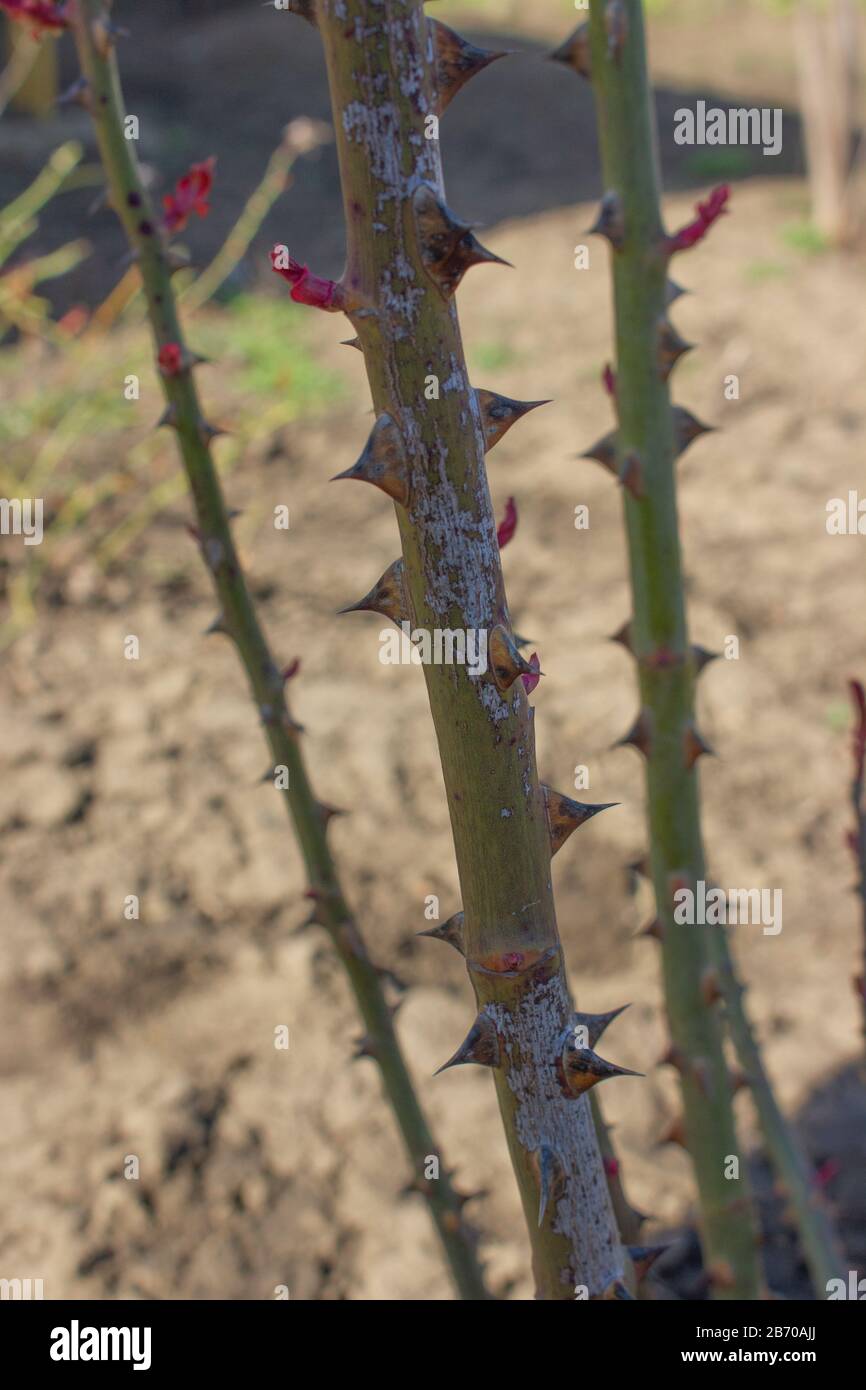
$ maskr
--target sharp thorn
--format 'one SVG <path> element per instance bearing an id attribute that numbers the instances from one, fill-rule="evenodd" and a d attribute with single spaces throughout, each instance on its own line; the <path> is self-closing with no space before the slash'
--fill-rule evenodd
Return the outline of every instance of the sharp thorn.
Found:
<path id="1" fill-rule="evenodd" d="M 437 95 L 436 114 L 441 115 L 459 91 L 472 77 L 495 61 L 507 55 L 504 50 L 492 51 L 479 48 L 463 38 L 447 26 L 436 20 L 430 20 L 435 46 Z"/>
<path id="2" fill-rule="evenodd" d="M 500 1052 L 498 1036 L 494 1023 L 483 1009 L 478 1015 L 466 1038 L 453 1056 L 433 1074 L 437 1075 L 452 1067 L 471 1063 L 495 1069 L 500 1063 Z"/>
<path id="3" fill-rule="evenodd" d="M 587 804 L 578 802 L 542 784 L 542 788 L 550 836 L 551 856 L 558 851 L 574 831 L 603 810 L 612 808 L 620 803 Z"/>
<path id="4" fill-rule="evenodd" d="M 489 452 L 502 438 L 513 425 L 529 412 L 551 401 L 545 400 L 523 402 L 480 388 L 475 391 L 475 396 L 480 412 L 485 441 L 485 452 Z"/>
<path id="5" fill-rule="evenodd" d="M 588 20 L 578 26 L 572 34 L 554 51 L 548 55 L 549 60 L 559 62 L 570 67 L 581 76 L 588 80 L 591 79 L 590 36 L 590 26 Z"/>
<path id="6" fill-rule="evenodd" d="M 410 621 L 408 598 L 405 587 L 404 561 L 400 558 L 392 564 L 377 582 L 367 595 L 355 604 L 339 610 L 340 614 L 370 611 L 389 618 L 399 626 L 403 621 Z"/>
<path id="7" fill-rule="evenodd" d="M 371 483 L 406 508 L 409 502 L 409 489 L 408 472 L 403 440 L 395 421 L 386 412 L 377 418 L 361 456 L 352 467 L 334 476 L 331 480 L 351 479 Z"/>
<path id="8" fill-rule="evenodd" d="M 465 956 L 464 933 L 464 915 L 461 911 L 456 913 L 445 922 L 435 927 L 417 933 L 417 936 L 444 941 L 458 951 L 461 955 Z"/>

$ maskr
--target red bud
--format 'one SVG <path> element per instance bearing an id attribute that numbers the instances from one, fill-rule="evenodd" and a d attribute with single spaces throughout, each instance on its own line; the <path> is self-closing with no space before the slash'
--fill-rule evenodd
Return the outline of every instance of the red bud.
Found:
<path id="1" fill-rule="evenodd" d="M 178 343 L 172 342 L 161 347 L 158 354 L 158 364 L 163 376 L 172 377 L 178 376 L 183 367 L 182 351 Z"/>
<path id="2" fill-rule="evenodd" d="M 727 211 L 726 205 L 730 195 L 729 185 L 721 185 L 713 189 L 706 201 L 696 203 L 696 218 L 666 240 L 666 247 L 669 253 L 689 249 L 701 240 L 716 220 Z"/>
<path id="3" fill-rule="evenodd" d="M 43 33 L 50 32 L 58 33 L 69 27 L 69 19 L 66 5 L 56 3 L 52 0 L 0 0 L 0 9 L 6 12 L 10 19 L 31 25 L 34 37 L 41 37 Z"/>
<path id="4" fill-rule="evenodd" d="M 497 529 L 497 539 L 500 550 L 513 538 L 517 527 L 518 516 L 514 497 L 508 497 L 506 504 L 504 516 Z"/>

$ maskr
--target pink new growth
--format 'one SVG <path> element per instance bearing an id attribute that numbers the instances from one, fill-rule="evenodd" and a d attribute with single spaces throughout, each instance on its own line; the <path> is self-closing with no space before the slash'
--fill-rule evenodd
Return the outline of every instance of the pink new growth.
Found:
<path id="1" fill-rule="evenodd" d="M 717 219 L 727 211 L 726 205 L 730 196 L 730 186 L 722 185 L 715 188 L 704 202 L 699 202 L 696 206 L 697 217 L 667 239 L 667 249 L 671 253 L 688 249 L 698 243 Z"/>
<path id="2" fill-rule="evenodd" d="M 272 268 L 292 285 L 290 296 L 293 301 L 330 311 L 340 311 L 344 306 L 344 293 L 342 287 L 336 282 L 313 275 L 306 265 L 302 265 L 289 256 L 284 246 L 275 246 L 271 253 Z"/>
<path id="3" fill-rule="evenodd" d="M 528 662 L 531 669 L 531 673 L 522 673 L 521 678 L 527 694 L 531 694 L 537 686 L 541 676 L 540 665 L 540 661 L 537 653 L 533 653 Z"/>
<path id="4" fill-rule="evenodd" d="M 497 539 L 500 550 L 513 538 L 517 527 L 518 516 L 514 497 L 508 497 L 506 504 L 504 516 L 497 529 Z"/>

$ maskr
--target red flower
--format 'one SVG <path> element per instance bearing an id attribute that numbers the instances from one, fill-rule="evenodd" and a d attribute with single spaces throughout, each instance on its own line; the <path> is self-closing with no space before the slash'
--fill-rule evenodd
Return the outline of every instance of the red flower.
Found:
<path id="1" fill-rule="evenodd" d="M 47 32 L 58 33 L 70 26 L 65 4 L 55 4 L 53 0 L 0 0 L 0 8 L 8 14 L 10 19 L 15 20 L 32 25 L 33 34 L 38 37 Z"/>
<path id="2" fill-rule="evenodd" d="M 539 656 L 534 652 L 529 659 L 529 665 L 531 669 L 531 673 L 522 673 L 521 678 L 527 694 L 531 694 L 538 685 L 541 676 Z"/>
<path id="3" fill-rule="evenodd" d="M 302 265 L 293 259 L 284 245 L 278 245 L 271 250 L 271 261 L 273 270 L 292 285 L 290 296 L 293 301 L 330 311 L 341 311 L 346 305 L 345 293 L 342 286 L 336 282 L 313 275 L 306 265 Z"/>
<path id="4" fill-rule="evenodd" d="M 179 375 L 183 368 L 182 351 L 178 343 L 173 342 L 167 344 L 160 348 L 157 359 L 160 370 L 164 376 L 173 377 Z"/>
<path id="5" fill-rule="evenodd" d="M 728 185 L 721 185 L 713 189 L 705 202 L 696 204 L 696 218 L 667 239 L 666 246 L 670 253 L 688 249 L 701 240 L 716 220 L 727 211 L 726 205 L 730 196 L 730 189 Z"/>
<path id="6" fill-rule="evenodd" d="M 497 529 L 497 539 L 500 550 L 513 538 L 517 527 L 518 516 L 514 497 L 508 497 L 506 504 L 504 516 Z"/>
<path id="7" fill-rule="evenodd" d="M 853 733 L 853 750 L 856 780 L 861 780 L 864 775 L 864 762 L 866 762 L 866 693 L 862 683 L 858 680 L 853 679 L 848 682 L 855 713 L 855 725 Z"/>
<path id="8" fill-rule="evenodd" d="M 213 184 L 213 171 L 216 160 L 212 155 L 206 160 L 192 165 L 186 174 L 177 182 L 174 193 L 164 195 L 163 200 L 164 211 L 163 224 L 168 233 L 172 234 L 184 229 L 193 211 L 201 218 L 206 217 L 210 210 L 208 200 Z"/>

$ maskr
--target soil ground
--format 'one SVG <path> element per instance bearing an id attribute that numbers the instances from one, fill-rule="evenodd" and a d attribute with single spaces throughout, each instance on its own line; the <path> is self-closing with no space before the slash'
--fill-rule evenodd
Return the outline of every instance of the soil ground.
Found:
<path id="1" fill-rule="evenodd" d="M 406 1168 L 372 1063 L 348 1064 L 357 1027 L 350 995 L 324 938 L 295 930 L 305 916 L 301 868 L 275 795 L 257 783 L 267 758 L 230 648 L 202 634 L 213 608 L 178 507 L 155 522 L 119 571 L 102 576 L 81 553 L 32 629 L 6 654 L 2 683 L 0 1046 L 5 1123 L 0 1141 L 0 1273 L 44 1278 L 47 1298 L 269 1298 L 284 1283 L 294 1299 L 449 1299 L 451 1289 L 421 1203 L 400 1197 Z M 736 184 L 731 215 L 677 269 L 690 294 L 674 310 L 682 334 L 700 345 L 677 369 L 676 397 L 722 430 L 694 445 L 681 464 L 681 514 L 694 639 L 717 651 L 735 635 L 740 657 L 712 664 L 700 683 L 700 725 L 720 757 L 706 761 L 702 779 L 711 874 L 723 886 L 782 888 L 785 925 L 777 937 L 738 927 L 733 942 L 782 1106 L 797 1120 L 843 1228 L 852 1268 L 866 1264 L 866 1102 L 858 1069 L 862 1025 L 850 978 L 859 967 L 861 934 L 848 849 L 846 678 L 865 671 L 861 540 L 826 535 L 824 507 L 862 479 L 866 342 L 851 303 L 864 266 L 855 256 L 805 255 L 787 234 L 806 209 L 794 148 L 788 165 Z M 560 923 L 579 1007 L 602 1010 L 633 1001 L 606 1041 L 606 1056 L 649 1075 L 603 1088 L 631 1200 L 650 1216 L 645 1235 L 677 1234 L 657 1295 L 694 1292 L 693 1186 L 685 1153 L 656 1141 L 675 1106 L 675 1079 L 654 1064 L 666 1045 L 655 945 L 635 937 L 650 904 L 625 867 L 643 850 L 642 770 L 633 751 L 611 748 L 635 714 L 632 672 L 622 648 L 605 640 L 629 615 L 620 498 L 608 475 L 576 455 L 611 424 L 598 376 L 611 345 L 607 257 L 593 242 L 589 270 L 571 268 L 598 191 L 590 99 L 570 77 L 521 56 L 492 68 L 458 99 L 445 140 L 450 203 L 489 224 L 484 240 L 517 269 L 480 268 L 460 288 L 460 314 L 475 383 L 526 399 L 555 398 L 509 434 L 489 460 L 496 511 L 514 494 L 521 524 L 503 560 L 515 624 L 536 642 L 546 674 L 535 696 L 542 776 L 568 792 L 577 763 L 590 767 L 590 799 L 622 803 L 581 830 L 554 864 Z M 377 493 L 325 483 L 357 456 L 370 423 L 362 360 L 339 346 L 343 323 L 311 315 L 312 350 L 345 384 L 331 414 L 291 425 L 249 456 L 230 481 L 239 534 L 277 651 L 304 661 L 292 695 L 320 796 L 352 811 L 333 825 L 333 844 L 374 955 L 408 985 L 398 1023 L 422 1096 L 462 1187 L 486 1192 L 469 1207 L 497 1294 L 531 1298 L 526 1239 L 489 1078 L 470 1068 L 430 1079 L 467 1029 L 471 994 L 458 957 L 413 935 L 425 927 L 425 896 L 439 894 L 443 917 L 459 906 L 448 819 L 420 673 L 378 663 L 378 620 L 334 614 L 365 591 L 397 553 L 393 513 Z M 221 13 L 196 31 L 178 29 L 166 54 L 157 4 L 145 6 L 124 59 L 132 105 L 164 114 L 153 154 L 175 148 L 178 167 L 215 149 L 226 200 L 194 234 L 213 251 L 288 117 L 327 111 L 314 35 L 297 22 L 282 52 L 272 41 L 273 15 Z M 329 151 L 306 164 L 255 248 L 286 235 L 326 273 L 340 261 L 339 201 Z M 782 1201 L 771 1196 L 746 1092 L 737 1103 L 764 1197 L 770 1284 L 786 1297 L 806 1289 Z M 685 39 L 679 71 L 664 43 L 662 113 L 711 83 Z M 701 180 L 671 144 L 665 118 L 670 224 L 686 220 Z M 733 54 L 713 79 L 739 100 L 746 80 Z M 281 501 L 291 504 L 292 531 L 275 533 L 266 516 Z M 140 636 L 141 660 L 123 659 L 125 634 Z M 141 920 L 124 920 L 126 895 L 140 895 Z M 276 1025 L 290 1027 L 289 1052 L 272 1047 Z M 140 1181 L 122 1179 L 128 1154 L 140 1158 Z M 725 377 L 739 376 L 740 399 L 725 400 Z M 589 506 L 589 530 L 574 529 L 577 505 Z M 219 406 L 220 368 L 204 384 Z M 103 466 L 98 443 L 81 468 Z"/>

